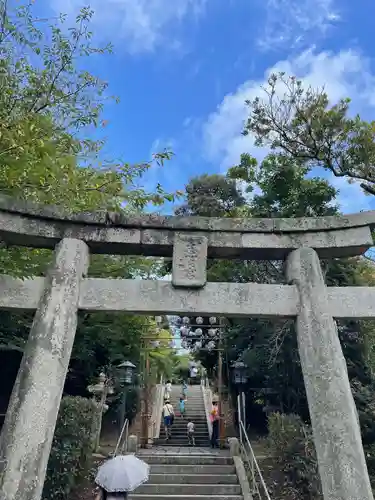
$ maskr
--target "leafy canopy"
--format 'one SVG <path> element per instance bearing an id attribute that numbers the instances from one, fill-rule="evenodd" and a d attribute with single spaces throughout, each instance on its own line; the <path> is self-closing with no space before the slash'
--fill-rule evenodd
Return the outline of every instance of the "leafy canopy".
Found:
<path id="1" fill-rule="evenodd" d="M 310 168 L 319 166 L 331 172 L 338 177 L 347 177 L 350 182 L 358 181 L 365 193 L 375 195 L 375 121 L 368 122 L 361 119 L 359 115 L 353 117 L 349 115 L 350 98 L 341 99 L 332 106 L 324 89 L 304 87 L 302 81 L 293 76 L 288 77 L 283 73 L 272 74 L 263 90 L 263 96 L 245 102 L 250 110 L 243 134 L 254 134 L 257 146 L 268 146 L 275 151 L 280 151 L 301 164 Z"/>
<path id="2" fill-rule="evenodd" d="M 158 184 L 154 192 L 148 192 L 138 182 L 154 163 L 162 164 L 172 156 L 168 150 L 154 154 L 153 160 L 134 165 L 121 161 L 107 161 L 104 154 L 105 138 L 103 134 L 107 123 L 103 117 L 105 103 L 113 97 L 108 94 L 108 84 L 86 70 L 87 59 L 109 57 L 112 50 L 110 45 L 99 47 L 95 46 L 90 24 L 93 13 L 89 8 L 83 8 L 78 15 L 74 26 L 67 29 L 65 16 L 53 20 L 35 18 L 33 2 L 11 9 L 6 0 L 0 0 L 0 193 L 45 204 L 56 204 L 71 212 L 104 209 L 113 211 L 128 210 L 142 210 L 150 203 L 161 205 L 166 200 L 172 201 L 176 195 L 164 191 Z M 0 250 L 0 267 L 7 273 L 19 276 L 26 276 L 43 273 L 50 260 L 50 251 L 14 248 Z"/>

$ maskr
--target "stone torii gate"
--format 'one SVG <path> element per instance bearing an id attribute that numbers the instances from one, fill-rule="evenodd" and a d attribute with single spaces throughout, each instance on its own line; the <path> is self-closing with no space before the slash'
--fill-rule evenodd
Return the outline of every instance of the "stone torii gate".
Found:
<path id="1" fill-rule="evenodd" d="M 234 219 L 144 216 L 127 218 L 119 214 L 103 213 L 67 214 L 55 207 L 39 206 L 0 197 L 0 238 L 5 244 L 55 249 L 54 261 L 46 277 L 22 280 L 0 276 L 0 308 L 11 310 L 36 310 L 34 320 L 12 394 L 0 440 L 0 500 L 40 500 L 58 411 L 76 330 L 78 310 L 93 311 L 126 311 L 137 314 L 183 314 L 249 317 L 295 317 L 299 349 L 324 496 L 325 500 L 373 500 L 362 444 L 357 414 L 349 383 L 346 365 L 338 338 L 335 318 L 375 318 L 375 287 L 325 287 L 319 259 L 363 254 L 373 243 L 370 230 L 375 228 L 375 212 L 366 212 L 343 217 L 284 219 Z M 91 253 L 173 257 L 172 282 L 159 281 L 86 278 Z M 245 283 L 211 283 L 206 280 L 206 258 L 285 260 L 287 285 Z"/>

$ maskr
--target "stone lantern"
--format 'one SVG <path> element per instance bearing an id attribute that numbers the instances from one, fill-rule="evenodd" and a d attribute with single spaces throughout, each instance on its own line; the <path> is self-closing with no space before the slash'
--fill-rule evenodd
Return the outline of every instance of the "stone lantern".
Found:
<path id="1" fill-rule="evenodd" d="M 133 381 L 133 374 L 134 370 L 136 367 L 134 364 L 129 361 L 124 361 L 117 366 L 117 370 L 119 371 L 120 375 L 119 379 L 121 384 L 124 385 L 130 385 Z"/>
<path id="2" fill-rule="evenodd" d="M 236 386 L 240 386 L 246 384 L 248 380 L 248 377 L 246 372 L 247 366 L 243 361 L 238 360 L 233 363 L 232 364 L 232 378 L 233 382 Z"/>
<path id="3" fill-rule="evenodd" d="M 242 360 L 238 360 L 232 363 L 232 380 L 235 385 L 238 389 L 237 403 L 238 417 L 243 423 L 246 429 L 246 397 L 244 387 L 248 380 L 248 376 L 246 372 L 247 366 Z M 240 435 L 242 432 L 240 429 Z"/>
<path id="4" fill-rule="evenodd" d="M 126 409 L 127 391 L 128 387 L 132 384 L 133 380 L 134 370 L 137 367 L 129 361 L 124 361 L 117 366 L 118 376 L 119 381 L 122 392 L 121 396 L 120 415 L 120 433 L 124 425 L 126 417 Z"/>

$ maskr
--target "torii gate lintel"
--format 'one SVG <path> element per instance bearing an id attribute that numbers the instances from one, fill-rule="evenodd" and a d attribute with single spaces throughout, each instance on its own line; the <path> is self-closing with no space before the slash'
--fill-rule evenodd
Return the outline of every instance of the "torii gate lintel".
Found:
<path id="1" fill-rule="evenodd" d="M 375 318 L 374 290 L 366 287 L 326 288 L 319 258 L 361 255 L 373 244 L 371 233 L 375 226 L 375 211 L 342 217 L 275 219 L 160 218 L 151 216 L 130 218 L 106 213 L 68 215 L 55 207 L 42 207 L 0 197 L 0 237 L 6 245 L 55 248 L 54 261 L 46 277 L 22 281 L 5 276 L 0 279 L 0 308 L 37 310 L 11 398 L 0 440 L 0 500 L 40 500 L 59 406 L 76 330 L 78 310 L 125 311 L 146 314 L 166 312 L 232 316 L 295 317 L 300 357 L 309 406 L 323 492 L 325 500 L 373 500 L 365 459 L 356 410 L 334 318 L 352 317 Z M 173 256 L 172 282 L 96 279 L 86 278 L 90 253 L 129 254 Z M 287 285 L 219 283 L 207 283 L 207 258 L 275 260 L 285 259 Z"/>

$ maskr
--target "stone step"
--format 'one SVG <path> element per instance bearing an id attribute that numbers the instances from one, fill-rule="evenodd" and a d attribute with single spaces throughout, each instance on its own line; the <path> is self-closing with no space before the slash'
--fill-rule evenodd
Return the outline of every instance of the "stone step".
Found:
<path id="1" fill-rule="evenodd" d="M 189 412 L 191 414 L 196 414 L 200 416 L 206 415 L 205 414 L 205 408 L 203 407 L 193 407 L 189 405 L 190 406 L 185 406 L 185 412 Z M 180 410 L 179 405 L 171 403 L 174 408 L 175 412 L 177 411 L 179 412 Z"/>
<path id="2" fill-rule="evenodd" d="M 200 405 L 204 403 L 203 397 L 193 397 L 188 395 L 188 396 L 185 400 L 186 404 L 195 404 Z M 181 398 L 180 395 L 176 395 L 175 397 L 173 394 L 170 398 L 170 400 L 175 402 L 179 402 Z"/>
<path id="3" fill-rule="evenodd" d="M 178 432 L 182 432 L 186 434 L 187 430 L 187 422 L 180 423 L 175 421 L 171 427 L 172 433 L 173 431 Z M 206 423 L 206 425 L 202 425 L 197 426 L 196 424 L 195 427 L 194 432 L 197 434 L 208 433 L 208 427 Z M 160 428 L 161 432 L 164 430 L 164 425 Z"/>
<path id="4" fill-rule="evenodd" d="M 186 438 L 187 434 L 186 429 L 179 431 L 175 429 L 172 428 L 171 435 L 172 437 L 177 438 Z M 207 430 L 203 432 L 195 432 L 193 436 L 197 439 L 204 439 L 208 437 L 209 435 Z M 161 438 L 166 436 L 166 435 L 163 429 L 160 433 L 159 437 L 161 437 Z"/>
<path id="5" fill-rule="evenodd" d="M 185 433 L 187 429 L 188 418 L 186 421 L 180 421 L 175 418 L 175 419 L 172 425 L 172 428 L 175 429 L 183 430 Z M 195 426 L 195 431 L 198 432 L 207 431 L 208 427 L 206 421 L 205 423 L 201 423 L 197 424 L 192 418 L 192 420 Z M 164 421 L 162 427 L 160 428 L 164 428 Z"/>
<path id="6" fill-rule="evenodd" d="M 158 464 L 151 464 L 150 469 L 151 475 L 156 474 L 169 474 L 171 475 L 176 474 L 180 475 L 184 474 L 189 475 L 198 475 L 202 474 L 206 475 L 210 474 L 212 477 L 216 475 L 228 476 L 235 474 L 236 470 L 234 465 L 180 465 Z"/>
<path id="7" fill-rule="evenodd" d="M 184 432 L 186 435 L 187 429 L 187 422 L 176 422 L 176 419 L 171 427 L 172 431 L 179 432 Z M 207 433 L 208 431 L 207 425 L 201 425 L 197 426 L 196 424 L 195 427 L 194 432 L 197 434 Z"/>
<path id="8" fill-rule="evenodd" d="M 187 439 L 187 435 L 186 432 L 184 433 L 179 434 L 175 433 L 172 432 L 170 439 L 175 440 L 183 440 Z M 197 435 L 194 436 L 196 441 L 206 441 L 210 438 L 209 437 L 208 433 L 197 436 Z M 164 432 L 160 434 L 159 439 L 166 439 L 167 436 L 166 436 Z"/>
<path id="9" fill-rule="evenodd" d="M 189 422 L 189 419 L 186 419 L 182 420 L 179 418 L 175 418 L 173 424 L 172 424 L 174 429 L 178 429 L 186 431 L 188 422 Z M 206 422 L 201 422 L 197 423 L 193 418 L 192 421 L 194 423 L 195 429 L 196 432 L 201 431 L 207 430 L 208 427 Z"/>
<path id="10" fill-rule="evenodd" d="M 183 432 L 177 432 L 176 430 L 172 429 L 171 436 L 172 438 L 179 439 L 183 439 L 187 438 L 187 434 L 186 430 Z M 197 434 L 195 432 L 194 437 L 199 440 L 205 439 L 209 438 L 209 434 L 206 430 L 206 432 Z M 159 434 L 159 438 L 166 438 L 166 434 L 163 429 Z"/>
<path id="11" fill-rule="evenodd" d="M 178 441 L 174 442 L 168 441 L 158 443 L 158 444 L 167 446 L 170 448 L 175 448 L 177 449 L 186 448 L 187 451 L 196 449 L 197 448 L 207 447 L 211 446 L 209 441 L 203 442 L 195 442 L 195 445 L 189 445 L 188 441 L 186 440 L 184 441 Z"/>
<path id="12" fill-rule="evenodd" d="M 183 421 L 178 420 L 175 418 L 173 425 L 174 430 L 175 429 L 184 430 L 186 433 L 187 425 L 187 424 L 189 420 L 187 419 Z M 202 423 L 204 422 L 197 424 L 192 418 L 192 422 L 194 423 L 195 428 L 195 432 L 198 432 L 207 431 L 208 427 L 206 422 Z"/>
<path id="13" fill-rule="evenodd" d="M 202 414 L 205 413 L 205 408 L 202 406 L 197 406 L 195 407 L 190 405 L 186 405 L 185 407 L 185 411 L 188 411 L 192 413 Z M 175 411 L 179 411 L 179 405 L 172 402 L 172 406 L 174 407 Z"/>
<path id="14" fill-rule="evenodd" d="M 165 473 L 155 474 L 151 469 L 151 474 L 149 480 L 150 484 L 197 484 L 230 484 L 234 485 L 238 484 L 238 479 L 236 474 L 232 474 L 228 475 L 222 474 L 214 475 L 205 473 L 199 474 L 187 474 L 185 470 L 182 474 L 169 474 Z"/>
<path id="15" fill-rule="evenodd" d="M 185 402 L 186 405 L 191 405 L 199 407 L 201 407 L 204 405 L 204 401 L 202 400 L 194 400 L 190 398 L 190 399 L 188 398 Z M 173 404 L 179 404 L 180 402 L 180 398 L 170 398 L 170 400 L 172 403 Z"/>
<path id="16" fill-rule="evenodd" d="M 201 391 L 197 392 L 193 392 L 189 391 L 187 393 L 187 399 L 198 400 L 203 400 L 203 395 Z M 171 396 L 171 398 L 178 398 L 182 397 L 182 389 L 178 391 L 172 391 Z"/>
<path id="17" fill-rule="evenodd" d="M 186 399 L 185 397 L 185 401 L 203 402 L 203 397 L 200 393 L 199 395 L 191 394 L 188 393 Z M 171 400 L 180 400 L 181 396 L 182 398 L 182 393 L 180 392 L 178 393 L 172 393 L 170 397 Z"/>
<path id="18" fill-rule="evenodd" d="M 199 403 L 203 402 L 203 398 L 202 395 L 193 395 L 188 393 L 187 396 L 187 398 L 185 398 L 185 401 L 190 401 L 199 402 Z M 181 396 L 181 393 L 173 394 L 172 392 L 172 394 L 170 397 L 171 400 L 176 400 L 174 401 L 180 400 Z"/>
<path id="19" fill-rule="evenodd" d="M 207 429 L 207 421 L 202 422 L 204 421 L 197 422 L 195 418 L 189 419 L 187 418 L 183 419 L 179 417 L 175 417 L 173 424 L 174 429 L 175 428 L 182 428 L 186 429 L 189 421 L 190 420 L 194 423 L 195 429 L 196 430 L 200 430 Z"/>
<path id="20" fill-rule="evenodd" d="M 225 465 L 229 465 L 233 466 L 233 459 L 228 456 L 210 454 L 204 455 L 162 455 L 158 454 L 152 455 L 140 454 L 139 457 L 147 463 L 151 465 L 156 464 L 160 465 L 164 464 L 171 465 L 213 465 L 218 466 Z"/>
<path id="21" fill-rule="evenodd" d="M 179 494 L 174 495 L 163 495 L 162 500 L 244 500 L 242 495 L 195 495 Z M 157 494 L 140 494 L 134 493 L 129 496 L 129 500 L 161 500 L 161 496 Z"/>
<path id="22" fill-rule="evenodd" d="M 193 448 L 193 445 L 189 445 L 187 439 L 185 440 L 181 440 L 171 441 L 173 440 L 165 441 L 161 441 L 157 444 L 164 445 L 165 445 L 171 448 L 184 448 L 188 449 Z M 209 439 L 205 441 L 195 441 L 195 445 L 194 446 L 195 448 L 204 447 L 209 447 L 210 445 Z"/>
<path id="23" fill-rule="evenodd" d="M 187 438 L 187 433 L 186 431 L 182 432 L 176 432 L 176 431 L 172 429 L 171 436 L 172 438 L 179 439 L 183 439 Z M 199 440 L 209 439 L 209 435 L 207 431 L 206 432 L 197 434 L 195 432 L 194 437 Z M 163 431 L 159 434 L 159 438 L 165 438 L 166 436 L 165 432 Z"/>
<path id="24" fill-rule="evenodd" d="M 173 426 L 172 428 L 171 426 L 171 431 L 172 435 L 178 435 L 185 436 L 187 435 L 187 431 L 186 427 L 182 428 L 177 428 Z M 207 436 L 208 434 L 208 428 L 204 429 L 195 430 L 194 434 L 198 437 L 201 436 Z M 164 435 L 165 431 L 163 427 L 160 431 L 160 435 Z"/>
<path id="25" fill-rule="evenodd" d="M 185 416 L 184 418 L 179 415 L 176 415 L 174 420 L 174 424 L 178 425 L 182 425 L 186 426 L 189 421 L 193 422 L 196 428 L 199 427 L 203 427 L 207 428 L 207 420 L 205 419 L 198 419 L 197 420 L 196 415 Z"/>
<path id="26" fill-rule="evenodd" d="M 186 410 L 183 418 L 179 410 L 175 408 L 175 419 L 182 419 L 184 418 L 185 420 L 190 419 L 200 422 L 207 422 L 206 414 L 202 412 L 203 413 L 198 413 L 193 411 L 193 410 Z"/>
<path id="27" fill-rule="evenodd" d="M 171 426 L 171 434 L 176 436 L 177 435 L 182 437 L 187 435 L 187 431 L 186 427 L 178 429 L 173 426 L 172 428 Z M 207 429 L 202 429 L 197 431 L 194 432 L 194 433 L 196 437 L 205 437 L 209 434 Z M 160 436 L 161 436 L 165 435 L 165 431 L 163 427 L 161 430 L 160 428 Z"/>
<path id="28" fill-rule="evenodd" d="M 199 420 L 198 422 L 196 418 L 190 418 L 192 419 L 187 418 L 183 418 L 179 416 L 175 416 L 173 424 L 175 426 L 182 426 L 186 427 L 190 419 L 193 422 L 196 428 L 207 428 L 207 421 L 205 420 Z"/>
<path id="29" fill-rule="evenodd" d="M 137 488 L 137 493 L 142 494 L 164 495 L 177 495 L 183 493 L 186 495 L 212 495 L 216 496 L 221 495 L 241 495 L 241 489 L 240 485 L 232 484 L 225 485 L 211 484 L 184 484 L 182 488 L 180 484 L 157 484 L 145 483 Z"/>
<path id="30" fill-rule="evenodd" d="M 191 411 L 185 413 L 184 417 L 181 416 L 179 411 L 175 411 L 175 421 L 177 420 L 183 422 L 185 419 L 186 421 L 190 419 L 194 421 L 194 423 L 199 423 L 208 425 L 207 424 L 207 419 L 205 414 L 199 415 L 198 414 Z"/>

